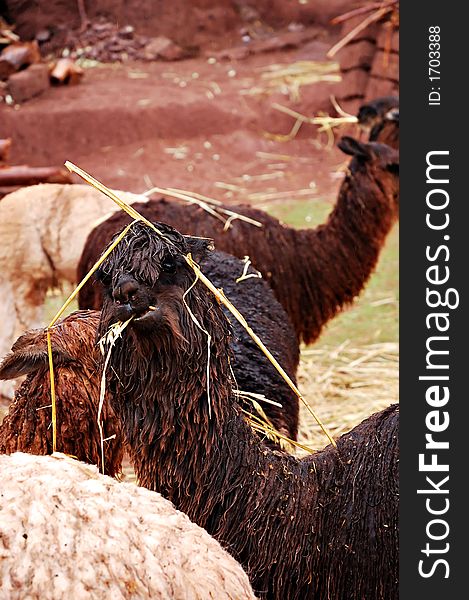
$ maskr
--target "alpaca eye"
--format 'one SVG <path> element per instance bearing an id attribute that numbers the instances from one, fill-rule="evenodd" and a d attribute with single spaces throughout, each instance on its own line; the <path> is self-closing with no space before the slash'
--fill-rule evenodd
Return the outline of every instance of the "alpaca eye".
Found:
<path id="1" fill-rule="evenodd" d="M 162 268 L 164 272 L 170 274 L 174 274 L 176 271 L 176 263 L 173 259 L 169 258 L 164 260 L 162 264 Z"/>

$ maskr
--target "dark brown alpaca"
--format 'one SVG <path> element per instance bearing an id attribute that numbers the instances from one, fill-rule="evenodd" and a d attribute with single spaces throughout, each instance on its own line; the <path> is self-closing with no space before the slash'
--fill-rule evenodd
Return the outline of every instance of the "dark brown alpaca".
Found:
<path id="1" fill-rule="evenodd" d="M 97 418 L 99 399 L 101 365 L 100 352 L 96 345 L 96 331 L 100 316 L 96 311 L 77 312 L 58 323 L 51 331 L 55 376 L 57 416 L 57 449 L 61 452 L 72 455 L 85 462 L 101 466 L 101 446 Z M 52 454 L 51 402 L 46 330 L 32 330 L 19 338 L 0 365 L 0 379 L 8 379 L 28 375 L 16 393 L 7 415 L 0 426 L 0 454 L 10 454 L 18 451 L 41 455 Z M 120 473 L 123 454 L 123 445 L 118 424 L 112 412 L 105 403 L 102 417 L 104 439 L 115 436 L 104 443 L 105 473 L 113 477 Z"/>
<path id="2" fill-rule="evenodd" d="M 291 319 L 298 337 L 308 343 L 313 342 L 319 335 L 324 325 L 359 294 L 374 269 L 386 237 L 398 215 L 399 182 L 398 177 L 398 153 L 385 146 L 374 143 L 363 144 L 350 138 L 343 138 L 338 146 L 346 153 L 353 156 L 348 173 L 341 187 L 336 205 L 326 223 L 314 229 L 297 230 L 284 225 L 264 212 L 244 205 L 229 208 L 263 222 L 263 227 L 259 228 L 241 221 L 234 222 L 232 228 L 224 233 L 222 224 L 197 206 L 188 206 L 163 199 L 133 205 L 148 220 L 169 222 L 185 233 L 214 238 L 217 248 L 239 257 L 249 255 L 255 267 L 261 271 Z M 92 231 L 87 240 L 78 268 L 79 281 L 88 272 L 114 234 L 131 220 L 125 213 L 118 212 Z M 82 289 L 79 299 L 80 308 L 99 308 L 102 302 L 101 289 L 90 284 Z"/>
<path id="3" fill-rule="evenodd" d="M 369 140 L 388 145 L 397 150 L 399 149 L 399 98 L 394 96 L 388 96 L 375 99 L 365 104 L 360 107 L 357 117 L 360 125 L 365 131 L 369 132 Z"/>
<path id="4" fill-rule="evenodd" d="M 225 294 L 234 304 L 273 354 L 290 377 L 295 383 L 299 359 L 299 350 L 294 330 L 286 312 L 277 300 L 268 284 L 262 278 L 251 278 L 236 284 L 236 279 L 243 270 L 244 266 L 241 260 L 223 252 L 215 251 L 201 258 L 200 264 L 203 271 L 217 288 L 221 288 Z M 277 430 L 291 439 L 296 440 L 298 432 L 299 406 L 298 398 L 281 378 L 275 369 L 240 324 L 225 309 L 225 314 L 232 324 L 233 332 L 230 345 L 233 358 L 232 366 L 237 385 L 240 390 L 261 394 L 281 404 L 282 408 L 269 404 L 261 403 L 265 413 Z M 253 413 L 252 403 L 242 402 L 244 408 Z M 250 268 L 246 274 L 252 274 L 254 270 Z"/>
<path id="5" fill-rule="evenodd" d="M 59 323 L 52 329 L 58 418 L 58 449 L 93 464 L 100 464 L 100 438 L 96 423 L 101 374 L 99 349 L 96 344 L 96 330 L 100 315 L 94 311 L 76 312 Z M 0 366 L 0 380 L 30 374 L 17 393 L 9 413 L 0 429 L 0 452 L 22 451 L 37 454 L 48 454 L 52 452 L 50 392 L 46 338 L 46 330 L 34 330 L 21 336 Z M 251 278 L 236 284 L 236 278 L 243 272 L 243 262 L 222 252 L 213 252 L 203 262 L 204 270 L 217 287 L 221 287 L 227 296 L 232 299 L 265 342 L 294 381 L 299 358 L 295 334 L 282 307 L 275 299 L 267 283 L 261 279 Z M 245 331 L 235 322 L 231 346 L 233 356 L 232 369 L 240 390 L 262 394 L 282 404 L 282 408 L 262 403 L 264 411 L 274 426 L 284 435 L 296 440 L 298 428 L 298 399 L 282 380 Z M 105 472 L 111 476 L 121 471 L 122 441 L 119 433 L 116 439 L 105 443 Z M 105 409 L 105 437 L 120 431 L 106 404 Z M 244 407 L 252 412 L 252 404 L 247 402 Z"/>
<path id="6" fill-rule="evenodd" d="M 126 242 L 117 247 L 100 268 L 99 276 L 105 287 L 100 333 L 105 333 L 114 322 L 134 317 L 111 353 L 109 381 L 113 407 L 123 429 L 140 483 L 161 493 L 217 539 L 246 569 L 259 598 L 335 600 L 397 600 L 398 554 L 398 408 L 394 406 L 371 417 L 337 441 L 337 449 L 331 447 L 302 460 L 266 447 L 245 423 L 232 393 L 228 358 L 230 331 L 219 304 L 199 280 L 191 289 L 195 275 L 182 256 L 190 252 L 199 259 L 204 250 L 204 241 L 186 239 L 169 226 L 157 224 L 164 238 L 139 222 L 128 231 Z M 193 322 L 182 300 L 184 295 L 191 311 L 211 337 L 210 378 L 210 400 L 207 395 L 207 337 Z"/>

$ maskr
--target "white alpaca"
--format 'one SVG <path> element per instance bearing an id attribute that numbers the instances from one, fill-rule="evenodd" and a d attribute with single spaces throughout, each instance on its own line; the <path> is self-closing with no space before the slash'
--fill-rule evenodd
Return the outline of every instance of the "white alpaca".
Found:
<path id="1" fill-rule="evenodd" d="M 86 598 L 106 599 L 247 600 L 255 599 L 247 577 L 241 566 L 203 529 L 193 523 L 159 494 L 130 484 L 121 483 L 98 473 L 97 468 L 74 460 L 64 455 L 42 456 L 16 453 L 10 456 L 0 456 L 0 598 L 12 600 L 80 600 Z"/>

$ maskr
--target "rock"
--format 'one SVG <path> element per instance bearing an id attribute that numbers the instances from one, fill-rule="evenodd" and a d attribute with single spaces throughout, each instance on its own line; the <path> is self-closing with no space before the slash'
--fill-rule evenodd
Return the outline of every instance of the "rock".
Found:
<path id="1" fill-rule="evenodd" d="M 92 25 L 92 29 L 96 32 L 108 32 L 113 30 L 113 24 L 109 22 L 101 22 L 99 23 L 95 23 Z"/>
<path id="2" fill-rule="evenodd" d="M 71 58 L 62 58 L 58 60 L 50 73 L 50 82 L 53 84 L 65 84 L 74 85 L 79 83 L 84 73 L 83 69 L 77 65 Z"/>
<path id="3" fill-rule="evenodd" d="M 49 70 L 47 65 L 43 64 L 35 64 L 22 71 L 12 74 L 9 79 L 7 85 L 9 93 L 16 103 L 21 103 L 41 94 L 50 86 L 49 77 Z"/>
<path id="4" fill-rule="evenodd" d="M 19 42 L 11 44 L 3 49 L 0 55 L 0 79 L 6 79 L 13 73 L 29 65 L 39 62 L 41 58 L 39 48 L 37 41 L 31 42 Z"/>
<path id="5" fill-rule="evenodd" d="M 127 25 L 119 30 L 117 35 L 121 38 L 128 40 L 133 39 L 134 33 L 134 29 L 131 25 Z"/>
<path id="6" fill-rule="evenodd" d="M 43 43 L 49 41 L 51 34 L 50 30 L 46 29 L 42 29 L 36 34 L 35 38 L 39 43 Z"/>
<path id="7" fill-rule="evenodd" d="M 143 53 L 146 60 L 155 60 L 159 58 L 170 61 L 184 59 L 185 53 L 183 49 L 168 38 L 160 36 L 150 40 L 145 46 L 143 50 Z"/>

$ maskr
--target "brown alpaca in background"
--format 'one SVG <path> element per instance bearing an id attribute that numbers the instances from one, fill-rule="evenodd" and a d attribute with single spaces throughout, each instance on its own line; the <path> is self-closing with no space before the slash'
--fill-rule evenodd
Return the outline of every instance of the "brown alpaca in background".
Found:
<path id="1" fill-rule="evenodd" d="M 74 456 L 82 461 L 101 466 L 101 445 L 97 419 L 100 389 L 101 357 L 96 342 L 96 331 L 100 316 L 96 311 L 84 311 L 75 313 L 64 319 L 51 329 L 51 336 L 55 376 L 57 416 L 57 451 Z M 46 329 L 31 330 L 20 337 L 0 365 L 0 379 L 9 379 L 28 374 L 27 378 L 16 392 L 8 413 L 0 427 L 0 454 L 10 454 L 18 451 L 41 455 L 52 454 L 51 401 Z M 103 408 L 103 439 L 111 438 L 104 442 L 104 465 L 106 475 L 115 476 L 120 473 L 123 454 L 123 445 L 118 424 L 106 402 Z"/>
<path id="2" fill-rule="evenodd" d="M 204 252 L 204 240 L 186 239 L 168 225 L 156 224 L 163 237 L 142 223 L 133 224 L 124 243 L 116 247 L 97 272 L 106 289 L 99 331 L 102 335 L 115 322 L 133 318 L 110 353 L 109 386 L 112 405 L 122 427 L 140 483 L 163 494 L 195 522 L 207 529 L 246 569 L 257 597 L 281 600 L 364 600 L 396 600 L 398 595 L 398 407 L 391 407 L 373 416 L 321 452 L 301 460 L 283 452 L 270 450 L 250 429 L 242 417 L 231 387 L 229 361 L 229 326 L 217 301 L 199 280 L 183 258 L 189 252 L 198 257 Z M 210 397 L 206 367 L 209 359 Z M 210 360 L 207 345 L 207 332 L 210 336 Z M 189 313 L 203 326 L 198 328 Z"/>
<path id="3" fill-rule="evenodd" d="M 385 144 L 397 150 L 399 149 L 399 98 L 394 96 L 388 96 L 375 99 L 361 106 L 357 115 L 359 126 L 369 134 L 369 140 Z"/>
<path id="4" fill-rule="evenodd" d="M 214 238 L 216 247 L 239 257 L 249 255 L 255 267 L 261 271 L 289 316 L 299 339 L 311 344 L 319 335 L 324 325 L 360 293 L 374 269 L 387 235 L 398 216 L 399 179 L 398 174 L 399 153 L 386 146 L 375 143 L 362 143 L 345 136 L 338 145 L 342 150 L 353 157 L 346 176 L 341 186 L 336 204 L 326 223 L 315 228 L 298 230 L 287 226 L 265 212 L 243 205 L 229 208 L 262 222 L 262 229 L 238 220 L 227 232 L 223 231 L 223 224 L 210 216 L 198 206 L 186 205 L 164 199 L 152 200 L 145 204 L 135 203 L 134 208 L 151 221 L 163 220 L 173 224 L 182 232 L 203 237 Z M 126 213 L 120 211 L 94 229 L 88 237 L 78 268 L 78 280 L 82 279 L 90 269 L 114 234 L 131 220 Z M 102 301 L 101 288 L 90 283 L 81 290 L 79 300 L 80 308 L 100 308 Z"/>

